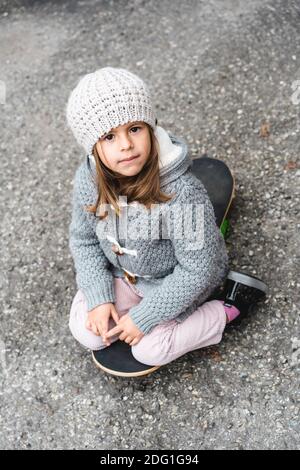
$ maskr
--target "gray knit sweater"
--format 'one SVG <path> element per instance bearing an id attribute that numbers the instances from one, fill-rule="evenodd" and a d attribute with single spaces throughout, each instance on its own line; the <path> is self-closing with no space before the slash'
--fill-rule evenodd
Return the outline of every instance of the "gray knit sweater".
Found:
<path id="1" fill-rule="evenodd" d="M 86 296 L 88 311 L 106 302 L 115 302 L 115 297 L 113 277 L 124 276 L 124 271 L 137 276 L 137 284 L 131 285 L 142 298 L 140 303 L 129 310 L 129 315 L 140 330 L 146 334 L 158 324 L 173 319 L 180 323 L 208 298 L 213 291 L 224 279 L 228 271 L 228 258 L 224 241 L 219 229 L 216 224 L 213 208 L 206 191 L 199 179 L 191 171 L 191 159 L 185 142 L 160 128 L 160 180 L 162 190 L 166 193 L 176 193 L 176 197 L 165 203 L 158 204 L 155 211 L 146 211 L 141 204 L 132 203 L 126 206 L 127 232 L 112 209 L 108 218 L 101 221 L 92 214 L 85 211 L 83 206 L 96 203 L 97 191 L 95 183 L 95 165 L 90 154 L 78 168 L 74 179 L 72 220 L 69 231 L 70 240 L 69 244 L 75 265 L 77 286 Z M 178 215 L 178 207 L 184 208 L 187 203 L 194 208 L 203 207 L 203 219 L 201 244 L 197 231 L 198 227 L 194 210 L 192 217 L 187 218 L 188 231 L 182 232 L 184 218 Z M 112 251 L 112 245 L 117 243 L 124 253 L 119 255 Z M 159 227 L 153 240 L 153 226 Z M 193 231 L 198 239 L 190 238 Z M 167 139 L 170 145 L 165 145 Z"/>

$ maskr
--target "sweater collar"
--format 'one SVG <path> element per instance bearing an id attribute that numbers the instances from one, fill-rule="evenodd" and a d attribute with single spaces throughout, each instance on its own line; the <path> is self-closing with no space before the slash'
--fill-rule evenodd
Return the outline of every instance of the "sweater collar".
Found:
<path id="1" fill-rule="evenodd" d="M 163 128 L 157 125 L 154 132 L 159 145 L 158 152 L 159 161 L 160 183 L 163 186 L 178 178 L 180 176 L 191 166 L 192 162 L 191 158 L 188 152 L 187 145 L 185 141 L 169 133 Z M 91 153 L 88 157 L 88 164 L 92 162 L 92 166 L 95 166 L 94 156 Z"/>

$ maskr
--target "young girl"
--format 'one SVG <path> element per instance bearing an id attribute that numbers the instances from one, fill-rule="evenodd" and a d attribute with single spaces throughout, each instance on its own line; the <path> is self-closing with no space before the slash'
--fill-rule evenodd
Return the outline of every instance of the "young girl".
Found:
<path id="1" fill-rule="evenodd" d="M 192 350 L 219 343 L 226 325 L 240 314 L 241 306 L 245 308 L 264 295 L 265 285 L 258 279 L 228 270 L 228 258 L 223 238 L 216 224 L 213 207 L 201 182 L 191 171 L 191 160 L 185 142 L 158 126 L 149 91 L 143 80 L 125 69 L 105 67 L 83 77 L 70 95 L 67 106 L 67 121 L 78 143 L 84 147 L 87 157 L 78 168 L 74 180 L 72 220 L 70 226 L 70 248 L 75 264 L 78 291 L 72 303 L 69 326 L 74 338 L 87 348 L 97 350 L 108 346 L 119 339 L 131 345 L 134 357 L 142 363 L 150 365 L 163 365 Z M 227 277 L 227 281 L 221 297 L 209 300 Z M 193 208 L 192 215 L 186 208 Z"/>

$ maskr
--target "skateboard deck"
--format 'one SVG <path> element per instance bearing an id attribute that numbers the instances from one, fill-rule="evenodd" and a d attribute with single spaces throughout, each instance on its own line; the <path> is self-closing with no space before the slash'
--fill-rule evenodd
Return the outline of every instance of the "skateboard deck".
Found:
<path id="1" fill-rule="evenodd" d="M 131 347 L 123 341 L 117 340 L 107 347 L 99 351 L 92 351 L 92 357 L 97 367 L 110 374 L 113 375 L 125 377 L 134 377 L 143 376 L 151 373 L 158 369 L 161 366 L 148 366 L 137 361 L 132 354 Z"/>
<path id="2" fill-rule="evenodd" d="M 217 224 L 221 228 L 221 232 L 235 194 L 235 185 L 234 178 L 229 168 L 223 161 L 211 158 L 205 155 L 192 161 L 192 172 L 203 184 L 213 205 Z"/>
<path id="3" fill-rule="evenodd" d="M 235 192 L 234 178 L 231 172 L 225 163 L 205 155 L 193 160 L 191 170 L 202 182 L 206 190 L 214 208 L 216 218 L 216 222 L 225 238 L 228 232 L 228 221 L 227 217 Z M 93 351 L 92 356 L 93 360 L 97 367 L 110 374 L 123 377 L 136 377 L 148 375 L 162 366 L 151 366 L 143 364 L 136 360 L 132 354 L 130 345 L 121 340 L 117 340 L 107 347 L 98 351 Z"/>

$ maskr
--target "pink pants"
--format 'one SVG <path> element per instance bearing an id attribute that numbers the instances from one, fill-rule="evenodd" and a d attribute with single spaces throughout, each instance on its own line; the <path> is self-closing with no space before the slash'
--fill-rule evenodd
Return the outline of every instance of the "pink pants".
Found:
<path id="1" fill-rule="evenodd" d="M 212 300 L 203 304 L 198 308 L 186 319 L 182 323 L 178 323 L 174 320 L 164 322 L 156 326 L 140 340 L 138 344 L 132 347 L 132 354 L 139 361 L 148 365 L 164 365 L 193 350 L 216 344 L 221 341 L 226 322 L 226 314 L 220 301 Z M 82 291 L 78 290 L 73 300 L 70 313 L 69 327 L 75 339 L 85 347 L 92 350 L 97 350 L 107 347 L 103 342 L 101 337 L 96 335 L 85 327 L 88 314 L 86 301 Z M 123 278 L 114 278 L 114 283 L 116 299 L 114 305 L 120 317 L 128 313 L 129 309 L 140 302 L 142 297 L 135 292 L 133 287 Z M 110 318 L 109 329 L 115 326 L 114 320 Z M 110 338 L 111 342 L 116 341 L 118 336 Z"/>

